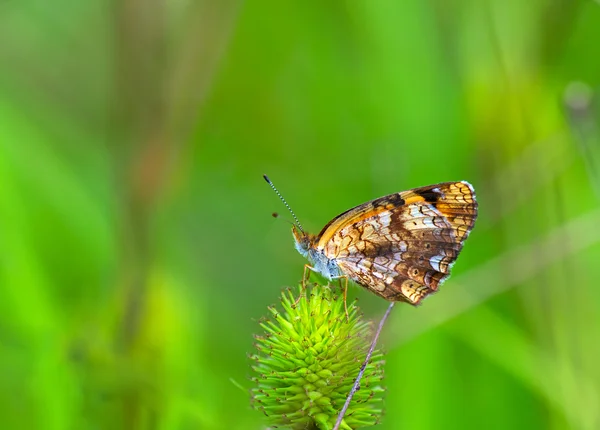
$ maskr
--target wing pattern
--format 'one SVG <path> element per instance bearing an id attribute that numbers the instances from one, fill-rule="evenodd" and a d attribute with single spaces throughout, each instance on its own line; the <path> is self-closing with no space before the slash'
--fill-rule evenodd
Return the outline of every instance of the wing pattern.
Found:
<path id="1" fill-rule="evenodd" d="M 426 296 L 436 291 L 441 283 L 448 278 L 451 269 L 475 223 L 478 207 L 472 186 L 466 182 L 449 182 L 415 189 L 390 195 L 368 202 L 342 214 L 332 220 L 315 239 L 316 246 L 327 258 L 335 260 L 341 271 L 350 279 L 390 301 L 404 301 L 416 305 Z"/>

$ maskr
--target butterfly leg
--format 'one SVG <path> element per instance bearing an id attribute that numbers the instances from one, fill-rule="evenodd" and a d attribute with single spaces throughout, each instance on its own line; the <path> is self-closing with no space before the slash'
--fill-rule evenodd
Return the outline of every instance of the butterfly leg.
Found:
<path id="1" fill-rule="evenodd" d="M 340 289 L 342 290 L 344 302 L 344 306 L 346 317 L 346 321 L 349 322 L 349 315 L 347 305 L 347 301 L 348 281 L 348 277 L 346 276 L 340 276 L 335 279 L 339 279 L 340 285 Z M 343 285 L 342 287 L 342 283 L 343 281 Z"/>
<path id="2" fill-rule="evenodd" d="M 308 281 L 310 277 L 310 271 L 315 271 L 315 269 L 311 266 L 307 264 L 304 265 L 304 270 L 301 285 L 301 292 L 300 294 L 294 303 L 293 307 L 296 307 L 301 299 L 301 298 L 305 296 L 306 284 Z"/>
<path id="3" fill-rule="evenodd" d="M 344 284 L 343 293 L 344 305 L 346 317 L 346 321 L 348 324 L 349 320 L 349 315 L 347 306 L 347 302 L 348 282 L 348 277 L 344 276 L 343 278 Z M 340 278 L 340 283 L 341 285 L 342 281 Z"/>

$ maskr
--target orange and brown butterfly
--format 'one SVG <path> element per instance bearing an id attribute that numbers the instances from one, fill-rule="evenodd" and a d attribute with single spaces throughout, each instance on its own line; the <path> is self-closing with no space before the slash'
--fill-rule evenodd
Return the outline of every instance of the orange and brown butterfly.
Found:
<path id="1" fill-rule="evenodd" d="M 357 206 L 335 217 L 316 235 L 306 233 L 293 213 L 295 223 L 292 228 L 296 248 L 310 263 L 309 269 L 319 273 L 328 279 L 349 279 L 389 301 L 404 301 L 416 306 L 428 295 L 437 291 L 442 282 L 446 280 L 477 218 L 478 207 L 473 187 L 465 181 L 436 184 L 384 196 Z M 289 206 L 268 178 L 263 176 L 290 210 Z"/>

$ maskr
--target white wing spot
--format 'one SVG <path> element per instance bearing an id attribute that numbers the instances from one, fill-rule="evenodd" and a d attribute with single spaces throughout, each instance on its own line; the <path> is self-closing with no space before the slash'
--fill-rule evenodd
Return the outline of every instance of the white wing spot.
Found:
<path id="1" fill-rule="evenodd" d="M 422 214 L 419 208 L 421 208 L 420 207 L 416 205 L 409 206 L 410 208 L 410 214 L 411 218 L 419 218 L 423 215 Z"/>
<path id="2" fill-rule="evenodd" d="M 389 227 L 391 220 L 391 212 L 383 212 L 383 213 L 379 215 L 378 221 L 379 221 L 382 227 Z"/>
<path id="3" fill-rule="evenodd" d="M 429 228 L 435 229 L 436 227 L 432 220 L 432 218 L 423 218 L 422 220 L 424 225 Z"/>
<path id="4" fill-rule="evenodd" d="M 442 272 L 440 265 L 441 259 L 442 261 L 443 256 L 437 255 L 434 256 L 429 259 L 429 260 L 431 267 L 438 272 Z"/>

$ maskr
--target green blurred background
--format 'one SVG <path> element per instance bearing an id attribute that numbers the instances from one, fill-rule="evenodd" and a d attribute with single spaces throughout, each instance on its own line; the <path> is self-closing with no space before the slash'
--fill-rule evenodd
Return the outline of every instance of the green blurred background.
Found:
<path id="1" fill-rule="evenodd" d="M 600 82 L 600 5 L 594 1 L 539 0 L 273 1 L 83 1 L 1 0 L 0 9 L 0 422 L 7 429 L 264 429 L 261 414 L 249 408 L 249 354 L 267 306 L 278 301 L 281 288 L 298 283 L 305 263 L 294 249 L 288 224 L 269 215 L 286 211 L 260 175 L 267 172 L 291 204 L 306 229 L 316 233 L 335 214 L 380 195 L 442 181 L 468 179 L 479 193 L 480 217 L 449 282 L 419 308 L 396 307 L 381 342 L 387 352 L 387 413 L 380 429 L 600 429 L 600 141 L 596 95 Z M 379 319 L 387 303 L 356 287 L 350 291 L 369 318 Z"/>

